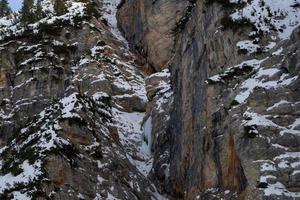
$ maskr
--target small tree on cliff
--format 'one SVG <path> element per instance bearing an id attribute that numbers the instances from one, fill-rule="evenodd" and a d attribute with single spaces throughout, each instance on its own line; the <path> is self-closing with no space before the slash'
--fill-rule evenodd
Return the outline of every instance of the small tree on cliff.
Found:
<path id="1" fill-rule="evenodd" d="M 58 15 L 62 15 L 66 13 L 67 12 L 67 8 L 64 2 L 64 0 L 55 0 L 54 5 L 54 9 L 56 14 Z"/>
<path id="2" fill-rule="evenodd" d="M 7 0 L 0 0 L 0 17 L 3 17 L 9 15 L 11 13 L 11 9 L 10 8 Z"/>
<path id="3" fill-rule="evenodd" d="M 96 12 L 93 1 L 91 0 L 81 0 L 81 2 L 85 3 L 86 11 L 87 16 L 91 17 L 93 14 L 96 14 Z"/>
<path id="4" fill-rule="evenodd" d="M 33 12 L 34 4 L 34 0 L 24 0 L 23 3 L 23 5 L 21 11 L 21 22 L 24 24 L 34 23 L 36 18 L 35 16 L 36 16 Z"/>

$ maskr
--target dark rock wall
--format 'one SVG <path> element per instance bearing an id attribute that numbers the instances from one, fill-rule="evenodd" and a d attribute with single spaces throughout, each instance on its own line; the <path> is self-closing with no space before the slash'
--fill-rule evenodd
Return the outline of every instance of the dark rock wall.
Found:
<path id="1" fill-rule="evenodd" d="M 292 143 L 299 143 L 286 139 L 294 136 L 280 136 L 278 128 L 267 128 L 262 125 L 257 126 L 259 134 L 253 139 L 246 135 L 245 121 L 249 120 L 245 115 L 246 111 L 253 110 L 261 115 L 271 114 L 266 110 L 272 105 L 287 97 L 284 92 L 288 94 L 290 101 L 296 105 L 299 100 L 297 91 L 294 87 L 299 84 L 299 78 L 290 86 L 278 89 L 255 89 L 246 104 L 234 105 L 235 96 L 241 91 L 237 86 L 257 72 L 252 70 L 236 74 L 223 82 L 215 84 L 211 84 L 206 80 L 213 75 L 219 73 L 246 60 L 268 58 L 260 65 L 264 68 L 282 66 L 289 71 L 288 78 L 299 74 L 296 54 L 288 53 L 292 51 L 298 52 L 295 39 L 299 37 L 296 29 L 290 41 L 280 42 L 274 51 L 282 47 L 285 57 L 274 55 L 269 52 L 249 55 L 240 53 L 236 45 L 238 41 L 248 39 L 247 35 L 252 30 L 248 27 L 241 27 L 237 30 L 227 29 L 222 29 L 221 21 L 227 10 L 219 4 L 207 4 L 203 1 L 189 1 L 185 4 L 181 4 L 177 1 L 168 1 L 168 4 L 178 4 L 180 11 L 175 23 L 169 23 L 168 30 L 160 35 L 163 39 L 167 33 L 171 33 L 174 43 L 174 48 L 168 48 L 169 54 L 173 55 L 169 61 L 169 67 L 171 71 L 171 81 L 174 94 L 174 101 L 169 128 L 164 132 L 169 138 L 167 145 L 170 149 L 170 183 L 163 186 L 163 190 L 168 191 L 172 199 L 218 199 L 222 198 L 229 199 L 269 199 L 263 196 L 261 179 L 266 173 L 258 160 L 272 160 L 282 153 L 282 149 L 275 148 L 274 143 L 282 138 L 286 138 L 284 147 L 291 148 L 287 151 L 300 151 Z M 144 12 L 156 10 L 155 15 L 169 15 L 163 12 L 165 1 L 158 1 L 146 4 L 141 1 L 126 1 L 120 12 L 123 12 L 134 3 L 143 5 Z M 131 24 L 123 21 L 120 14 L 120 25 L 125 33 L 139 38 L 138 46 L 147 39 L 143 33 L 135 31 Z M 153 31 L 164 28 L 159 26 L 159 19 L 154 27 L 144 21 L 152 19 L 153 15 L 147 15 L 139 26 L 141 30 Z M 298 117 L 297 111 L 288 110 L 286 114 L 290 116 L 285 125 L 290 124 Z M 281 179 L 283 174 L 275 172 L 276 176 L 287 188 L 296 183 Z M 275 119 L 279 113 L 275 112 L 267 117 L 279 124 L 281 120 Z M 156 47 L 154 43 L 147 43 L 147 48 Z M 275 197 L 281 199 L 292 198 L 284 195 Z M 274 166 L 278 171 L 282 171 L 275 161 Z M 159 172 L 159 166 L 154 166 L 154 171 Z M 160 146 L 155 152 L 164 152 Z M 265 80 L 277 80 L 275 76 Z M 296 180 L 291 175 L 290 180 Z M 162 52 L 158 47 L 157 51 Z M 136 41 L 128 39 L 132 42 Z"/>
<path id="2" fill-rule="evenodd" d="M 171 116 L 171 136 L 172 140 L 171 161 L 171 173 L 174 195 L 191 199 L 197 197 L 197 192 L 212 188 L 216 188 L 233 189 L 239 191 L 245 188 L 246 180 L 237 154 L 232 136 L 228 137 L 228 141 L 223 141 L 217 138 L 224 133 L 222 126 L 226 112 L 218 109 L 213 103 L 213 98 L 219 92 L 209 90 L 206 81 L 212 71 L 219 67 L 228 65 L 230 63 L 238 62 L 234 46 L 234 38 L 231 32 L 221 34 L 216 32 L 219 25 L 219 21 L 223 14 L 221 8 L 215 5 L 209 7 L 205 6 L 203 2 L 198 1 L 190 14 L 190 19 L 181 33 L 178 33 L 177 46 L 177 51 L 172 62 L 171 68 L 172 74 L 172 84 L 174 91 L 174 109 Z"/>

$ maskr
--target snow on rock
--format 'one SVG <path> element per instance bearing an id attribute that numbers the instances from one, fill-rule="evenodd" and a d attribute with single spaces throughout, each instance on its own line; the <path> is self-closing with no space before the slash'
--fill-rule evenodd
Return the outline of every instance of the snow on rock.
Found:
<path id="1" fill-rule="evenodd" d="M 282 73 L 282 75 L 276 80 L 269 80 L 270 78 L 278 73 L 280 73 L 280 69 L 276 68 L 264 68 L 261 66 L 257 71 L 251 78 L 247 79 L 241 84 L 240 89 L 240 93 L 235 97 L 235 101 L 236 101 L 241 104 L 246 102 L 249 96 L 253 93 L 254 89 L 258 88 L 271 89 L 276 89 L 282 87 L 286 87 L 290 85 L 294 82 L 299 78 L 298 75 L 294 76 L 289 75 L 291 74 L 286 73 Z"/>
<path id="2" fill-rule="evenodd" d="M 240 1 L 236 0 L 231 0 L 230 2 L 241 6 L 237 6 L 237 7 L 230 16 L 234 22 L 247 22 L 247 24 L 251 24 L 252 30 L 249 34 L 250 39 L 237 42 L 237 47 L 244 53 L 250 54 L 257 53 L 267 52 L 273 49 L 277 45 L 279 41 L 289 39 L 294 29 L 299 26 L 300 20 L 300 12 L 299 5 L 300 5 L 298 0 L 254 0 L 250 1 L 244 0 Z M 262 43 L 266 43 L 262 39 L 265 36 L 270 40 L 267 45 Z M 273 53 L 273 55 L 280 55 L 281 51 L 279 50 Z"/>
<path id="3" fill-rule="evenodd" d="M 11 26 L 14 24 L 14 18 L 2 17 L 4 18 L 0 18 L 0 28 Z"/>
<path id="4" fill-rule="evenodd" d="M 281 55 L 283 51 L 283 50 L 282 46 L 281 48 L 280 48 L 271 54 L 274 56 L 279 55 Z"/>
<path id="5" fill-rule="evenodd" d="M 250 40 L 246 40 L 244 41 L 239 41 L 236 46 L 241 50 L 247 50 L 247 52 L 251 54 L 252 53 L 254 53 L 258 51 L 259 48 L 260 50 L 260 45 L 256 44 L 253 43 L 255 42 Z"/>
<path id="6" fill-rule="evenodd" d="M 261 171 L 276 171 L 276 169 L 274 165 L 275 164 L 269 163 L 263 163 L 261 166 Z"/>
<path id="7" fill-rule="evenodd" d="M 155 97 L 155 102 L 154 109 L 159 113 L 163 113 L 164 111 L 164 105 L 169 103 L 171 104 L 173 100 L 172 98 L 173 96 L 173 92 L 171 88 L 171 82 L 170 80 L 171 74 L 169 69 L 165 69 L 160 72 L 155 73 L 146 78 L 149 80 L 152 79 L 159 79 L 158 84 L 155 88 L 156 92 Z"/>
<path id="8" fill-rule="evenodd" d="M 52 24 L 60 20 L 63 21 L 68 21 L 72 24 L 74 25 L 75 24 L 74 20 L 78 17 L 84 17 L 85 15 L 85 4 L 81 2 L 75 2 L 71 1 L 67 3 L 69 4 L 68 8 L 68 12 L 66 14 L 59 16 L 54 16 L 52 15 L 51 17 L 45 18 L 36 23 L 32 25 L 33 28 L 38 27 L 41 23 Z"/>
<path id="9" fill-rule="evenodd" d="M 33 199 L 26 194 L 27 193 L 22 193 L 18 191 L 15 191 L 11 194 L 13 194 L 13 199 L 11 200 L 30 200 Z"/>
<path id="10" fill-rule="evenodd" d="M 286 152 L 274 158 L 273 161 L 266 160 L 256 161 L 262 163 L 261 166 L 261 173 L 263 174 L 260 178 L 259 183 L 265 185 L 263 189 L 265 197 L 266 196 L 277 196 L 296 197 L 300 197 L 300 193 L 298 192 L 292 192 L 287 189 L 285 185 L 281 183 L 275 174 L 276 174 L 277 171 L 284 170 L 287 168 L 293 167 L 289 170 L 294 170 L 292 174 L 293 175 L 297 174 L 297 172 L 296 167 L 291 166 L 289 161 L 297 159 L 298 160 L 300 160 L 300 152 Z"/>
<path id="11" fill-rule="evenodd" d="M 245 119 L 244 124 L 250 126 L 254 125 L 257 126 L 271 127 L 275 127 L 280 128 L 280 126 L 279 126 L 270 120 L 266 118 L 269 116 L 263 116 L 253 112 L 247 111 L 244 114 L 244 118 L 248 119 L 250 120 L 246 120 Z"/>
<path id="12" fill-rule="evenodd" d="M 42 0 L 41 3 L 42 8 L 44 12 L 44 14 L 45 12 L 47 16 L 52 16 L 50 15 L 54 13 L 54 6 L 51 0 Z"/>
<path id="13" fill-rule="evenodd" d="M 242 91 L 236 96 L 235 100 L 239 103 L 244 103 L 256 87 L 257 88 L 262 88 L 269 89 L 273 88 L 275 89 L 281 87 L 290 85 L 291 83 L 297 79 L 298 79 L 298 76 L 296 76 L 289 78 L 285 79 L 286 76 L 282 75 L 284 76 L 281 76 L 281 80 L 275 81 L 268 81 L 264 82 L 264 80 L 259 80 L 255 78 L 249 79 L 248 79 L 241 85 L 241 89 Z"/>
<path id="14" fill-rule="evenodd" d="M 226 79 L 234 77 L 240 74 L 248 73 L 254 70 L 257 70 L 260 66 L 260 65 L 265 59 L 260 60 L 254 59 L 250 59 L 252 60 L 243 61 L 243 62 L 239 64 L 234 66 L 227 69 L 222 73 L 218 74 L 212 76 L 207 79 L 206 83 L 211 84 L 213 83 L 224 82 Z"/>
<path id="15" fill-rule="evenodd" d="M 120 141 L 124 147 L 128 151 L 127 156 L 133 165 L 137 167 L 137 168 L 144 176 L 148 175 L 152 167 L 152 159 L 149 153 L 148 145 L 145 149 L 145 141 L 144 141 L 142 125 L 144 116 L 146 114 L 137 112 L 129 113 L 125 112 L 112 108 L 112 116 L 114 116 L 112 126 L 117 127 Z"/>
<path id="16" fill-rule="evenodd" d="M 292 130 L 299 129 L 300 129 L 300 118 L 298 118 L 292 123 L 294 124 L 289 125 L 289 128 L 294 129 Z"/>
<path id="17" fill-rule="evenodd" d="M 269 184 L 267 188 L 265 189 L 264 190 L 264 194 L 267 196 L 275 195 L 276 196 L 282 196 L 295 198 L 300 197 L 300 192 L 291 192 L 287 190 L 285 186 L 281 183 L 279 182 L 277 182 L 273 184 Z"/>
<path id="18" fill-rule="evenodd" d="M 120 199 L 115 197 L 110 193 L 108 192 L 106 200 L 122 200 Z"/>
<path id="19" fill-rule="evenodd" d="M 8 190 L 12 188 L 17 184 L 28 184 L 34 180 L 35 179 L 36 179 L 44 173 L 41 170 L 41 165 L 42 165 L 41 161 L 37 160 L 34 164 L 29 164 L 29 160 L 25 160 L 22 164 L 18 166 L 22 172 L 16 176 L 10 173 L 4 175 L 0 175 L 0 193 L 2 193 L 6 190 Z"/>
<path id="20" fill-rule="evenodd" d="M 238 10 L 230 16 L 235 20 L 239 20 L 245 18 L 250 20 L 256 27 L 258 31 L 270 32 L 272 30 L 276 30 L 280 39 L 285 39 L 289 38 L 291 34 L 295 27 L 299 25 L 300 20 L 299 9 L 296 5 L 300 3 L 295 0 L 263 0 L 265 1 L 258 0 L 248 1 L 244 0 L 244 2 L 247 2 L 246 6 L 240 10 Z M 232 2 L 237 2 L 236 0 Z"/>
<path id="21" fill-rule="evenodd" d="M 75 106 L 75 105 L 77 102 L 77 97 L 75 97 L 79 94 L 75 93 L 74 93 L 69 96 L 62 99 L 60 102 L 61 103 L 63 108 L 62 111 L 62 118 L 67 118 L 76 117 L 80 118 L 79 114 L 73 113 L 72 112 L 75 108 L 77 109 L 75 110 L 80 110 L 82 107 L 80 104 L 79 107 L 76 108 Z"/>
<path id="22" fill-rule="evenodd" d="M 272 107 L 267 108 L 267 111 L 270 111 L 282 105 L 289 104 L 290 104 L 292 103 L 285 100 L 282 100 L 278 102 L 271 106 Z"/>
<path id="23" fill-rule="evenodd" d="M 256 127 L 260 126 L 261 127 L 267 127 L 271 128 L 276 129 L 278 130 L 280 135 L 290 134 L 300 136 L 300 130 L 295 129 L 297 126 L 299 129 L 300 121 L 299 119 L 296 119 L 294 123 L 286 127 L 278 125 L 272 121 L 273 120 L 267 119 L 271 117 L 271 115 L 261 115 L 257 113 L 253 112 L 252 113 L 248 107 L 248 110 L 244 113 L 244 117 L 245 119 L 242 124 L 245 127 L 252 127 L 256 129 Z M 257 130 L 254 132 L 258 134 Z M 280 147 L 283 148 L 285 147 Z"/>
<path id="24" fill-rule="evenodd" d="M 35 34 L 39 32 L 39 27 L 43 25 L 52 25 L 56 23 L 57 22 L 68 22 L 68 24 L 73 26 L 76 25 L 76 21 L 78 21 L 78 18 L 82 18 L 86 15 L 85 8 L 85 3 L 79 2 L 70 1 L 66 1 L 67 7 L 67 13 L 63 15 L 59 16 L 55 16 L 55 14 L 53 10 L 53 4 L 54 3 L 49 0 L 46 0 L 42 1 L 42 7 L 45 12 L 47 16 L 44 18 L 33 24 L 29 24 L 25 31 L 31 31 Z M 2 40 L 7 37 L 12 36 L 18 36 L 23 34 L 25 30 L 24 26 L 22 26 L 19 17 L 18 13 L 16 17 L 15 15 L 12 19 L 1 18 L 0 21 L 0 40 Z"/>
<path id="25" fill-rule="evenodd" d="M 117 17 L 116 18 L 117 12 L 117 8 L 121 1 L 122 0 L 103 0 L 104 7 L 104 11 L 105 11 L 102 17 L 104 19 L 108 22 L 110 29 L 111 33 L 115 36 L 114 37 L 125 44 L 128 49 L 128 43 L 126 39 L 124 38 L 122 34 L 118 28 Z"/>
<path id="26" fill-rule="evenodd" d="M 132 112 L 134 113 L 129 113 L 118 110 L 115 108 L 113 108 L 112 111 L 112 115 L 116 117 L 115 121 L 118 122 L 119 126 L 117 126 L 121 134 L 120 136 L 121 142 L 129 142 L 126 140 L 130 139 L 134 140 L 139 141 L 142 134 L 141 125 L 143 120 L 144 114 L 145 113 Z"/>
<path id="27" fill-rule="evenodd" d="M 285 190 L 286 190 L 284 185 L 279 182 L 275 182 L 277 183 L 271 185 L 267 188 L 264 191 L 264 192 L 266 196 L 277 195 L 283 195 Z"/>
<path id="28" fill-rule="evenodd" d="M 72 148 L 72 143 L 61 134 L 62 132 L 61 123 L 66 120 L 71 120 L 75 118 L 82 118 L 78 115 L 83 109 L 88 110 L 95 110 L 99 113 L 101 109 L 94 108 L 97 102 L 93 103 L 91 99 L 78 94 L 79 93 L 71 93 L 71 94 L 63 98 L 59 101 L 47 107 L 37 115 L 35 119 L 27 124 L 20 132 L 17 138 L 12 140 L 9 144 L 10 145 L 0 151 L 0 156 L 4 159 L 0 169 L 2 174 L 0 176 L 0 195 L 7 190 L 14 190 L 14 188 L 21 185 L 28 190 L 31 186 L 43 179 L 45 170 L 45 158 L 55 152 L 60 151 L 64 155 L 64 148 L 68 149 Z M 27 196 L 32 196 L 25 193 L 16 193 L 15 198 L 20 197 L 26 199 Z M 16 154 L 16 159 L 12 160 L 6 156 L 12 153 L 12 152 Z M 101 119 L 105 117 L 103 113 L 101 118 L 97 119 L 99 122 L 104 123 Z M 100 94 L 96 94 L 94 98 L 99 98 Z M 87 112 L 88 114 L 92 112 Z"/>

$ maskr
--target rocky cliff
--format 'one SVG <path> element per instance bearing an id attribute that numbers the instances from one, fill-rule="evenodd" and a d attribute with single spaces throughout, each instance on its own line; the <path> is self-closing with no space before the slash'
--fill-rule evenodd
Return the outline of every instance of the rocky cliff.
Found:
<path id="1" fill-rule="evenodd" d="M 162 199 L 155 187 L 146 177 L 151 169 L 152 162 L 147 141 L 143 136 L 142 124 L 148 102 L 146 93 L 144 76 L 135 56 L 128 49 L 128 45 L 117 29 L 115 16 L 118 2 L 104 1 L 94 1 L 94 13 L 88 13 L 86 3 L 73 1 L 67 1 L 68 12 L 61 16 L 52 15 L 51 6 L 45 8 L 50 8 L 49 16 L 23 29 L 7 20 L 5 25 L 1 30 L 1 87 L 0 128 L 1 156 L 0 199 L 147 199 Z M 52 1 L 44 1 L 44 5 L 51 5 Z"/>
<path id="2" fill-rule="evenodd" d="M 295 1 L 169 1 L 158 0 L 150 2 L 141 0 L 139 1 L 126 1 L 119 12 L 120 26 L 126 36 L 135 46 L 146 47 L 147 50 L 154 49 L 162 55 L 171 55 L 163 68 L 171 69 L 171 84 L 174 95 L 169 125 L 164 131 L 167 141 L 157 141 L 153 155 L 167 155 L 163 163 L 160 156 L 154 160 L 154 179 L 160 183 L 162 191 L 167 191 L 171 199 L 299 199 L 299 191 L 299 62 L 298 58 L 299 32 L 297 26 L 299 22 L 299 2 Z M 155 37 L 150 36 L 155 33 L 159 33 L 161 38 L 169 38 L 171 42 L 167 49 L 156 48 Z M 134 7 L 134 17 L 124 23 L 121 18 L 129 7 Z M 164 166 L 168 166 L 164 177 L 159 176 Z M 160 64 L 153 58 L 154 68 L 161 68 Z M 148 50 L 147 59 L 152 60 Z M 160 121 L 152 123 L 159 127 Z M 167 25 L 161 26 L 168 19 Z M 152 28 L 155 20 L 156 27 Z M 154 13 L 149 15 L 144 13 Z"/>
<path id="3" fill-rule="evenodd" d="M 18 18 L 0 18 L 0 199 L 107 199 L 111 200 L 120 199 L 185 199 L 189 200 L 230 199 L 300 199 L 300 55 L 299 2 L 295 0 L 210 1 L 202 0 L 101 0 L 65 1 L 69 11 L 65 14 L 57 17 L 53 11 L 53 0 L 43 0 L 42 4 L 47 17 L 25 27 L 18 23 Z"/>

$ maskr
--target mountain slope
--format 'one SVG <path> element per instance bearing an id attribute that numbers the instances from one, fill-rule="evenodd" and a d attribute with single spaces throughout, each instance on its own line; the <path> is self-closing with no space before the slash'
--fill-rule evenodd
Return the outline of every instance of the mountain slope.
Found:
<path id="1" fill-rule="evenodd" d="M 151 169 L 152 163 L 147 144 L 144 140 L 143 131 L 141 127 L 145 114 L 147 101 L 144 76 L 139 70 L 139 66 L 135 62 L 136 58 L 128 49 L 125 41 L 117 31 L 115 15 L 118 2 L 97 1 L 94 5 L 99 16 L 98 20 L 87 13 L 85 3 L 68 1 L 69 10 L 64 16 L 56 16 L 50 13 L 48 17 L 30 25 L 25 29 L 18 25 L 8 24 L 2 29 L 1 38 L 1 124 L 0 128 L 1 136 L 1 162 L 0 193 L 1 199 L 141 199 L 162 199 L 154 186 L 146 177 Z M 43 1 L 44 9 L 51 8 L 51 1 Z"/>
<path id="2" fill-rule="evenodd" d="M 299 45 L 299 21 L 299 0 L 253 0 L 249 1 L 163 0 L 70 0 L 64 1 L 68 9 L 64 15 L 56 16 L 52 0 L 42 0 L 42 7 L 46 17 L 28 25 L 21 24 L 18 14 L 0 19 L 0 199 L 129 199 L 185 199 L 189 200 L 232 199 L 300 199 L 300 139 Z"/>

